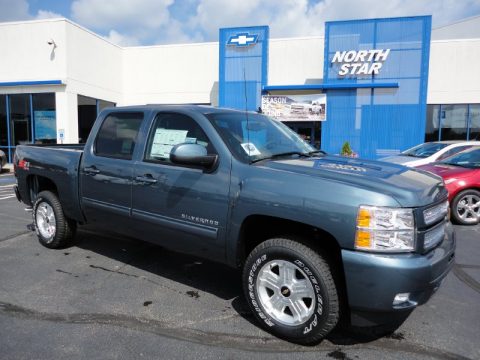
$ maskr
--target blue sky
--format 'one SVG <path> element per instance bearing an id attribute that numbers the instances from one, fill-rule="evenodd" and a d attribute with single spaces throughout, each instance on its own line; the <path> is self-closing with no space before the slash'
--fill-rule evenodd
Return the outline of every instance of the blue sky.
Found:
<path id="1" fill-rule="evenodd" d="M 472 16 L 480 15 L 480 0 L 0 0 L 0 22 L 58 17 L 65 17 L 97 33 L 115 43 L 122 45 L 149 45 L 170 43 L 218 41 L 218 27 L 258 25 L 270 25 L 271 38 L 317 35 L 323 34 L 325 21 L 364 18 L 421 15 L 433 15 L 433 26 L 440 26 Z"/>

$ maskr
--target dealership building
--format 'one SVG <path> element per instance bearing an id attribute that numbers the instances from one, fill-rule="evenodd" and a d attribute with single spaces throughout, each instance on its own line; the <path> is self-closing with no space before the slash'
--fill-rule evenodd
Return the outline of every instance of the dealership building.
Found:
<path id="1" fill-rule="evenodd" d="M 480 17 L 474 17 L 432 30 L 430 16 L 407 17 L 326 22 L 324 36 L 270 39 L 268 26 L 219 29 L 219 42 L 131 47 L 121 47 L 66 19 L 61 19 L 0 23 L 0 43 L 3 49 L 0 58 L 0 148 L 12 158 L 16 145 L 26 143 L 73 143 L 84 142 L 98 113 L 106 107 L 145 104 L 206 104 L 267 113 L 283 121 L 314 145 L 332 153 L 338 153 L 346 140 L 361 157 L 374 159 L 399 152 L 424 141 L 467 139 L 480 139 Z"/>

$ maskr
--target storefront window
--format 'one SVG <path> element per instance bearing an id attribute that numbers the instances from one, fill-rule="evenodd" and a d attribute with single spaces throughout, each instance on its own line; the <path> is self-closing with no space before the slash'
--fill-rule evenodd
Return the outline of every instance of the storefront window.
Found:
<path id="1" fill-rule="evenodd" d="M 470 109 L 469 113 L 470 117 L 470 130 L 469 139 L 472 140 L 480 140 L 480 104 L 476 104 L 474 105 L 470 105 Z"/>
<path id="2" fill-rule="evenodd" d="M 98 100 L 98 110 L 99 114 L 103 109 L 110 107 L 115 107 L 115 103 L 107 101 L 102 100 Z"/>
<path id="3" fill-rule="evenodd" d="M 7 123 L 6 102 L 6 95 L 0 95 L 0 147 L 4 147 L 8 146 L 8 136 Z"/>
<path id="4" fill-rule="evenodd" d="M 442 130 L 441 128 L 441 140 L 467 140 L 467 120 L 468 110 L 467 105 L 462 104 L 460 105 L 442 105 L 440 114 Z"/>
<path id="5" fill-rule="evenodd" d="M 35 140 L 36 143 L 56 143 L 56 118 L 55 95 L 54 93 L 42 93 L 40 94 L 33 94 L 32 98 Z"/>
<path id="6" fill-rule="evenodd" d="M 117 104 L 107 101 L 84 96 L 78 94 L 78 125 L 79 143 L 85 143 L 92 128 L 98 114 L 104 109 L 108 107 L 113 107 Z"/>
<path id="7" fill-rule="evenodd" d="M 16 94 L 12 95 L 9 95 L 10 101 L 10 130 L 11 138 L 10 142 L 11 146 L 28 143 L 32 141 L 31 126 L 30 99 L 30 94 Z"/>
<path id="8" fill-rule="evenodd" d="M 427 115 L 425 140 L 426 142 L 435 141 L 439 141 L 439 117 L 440 105 L 428 105 L 427 110 Z"/>

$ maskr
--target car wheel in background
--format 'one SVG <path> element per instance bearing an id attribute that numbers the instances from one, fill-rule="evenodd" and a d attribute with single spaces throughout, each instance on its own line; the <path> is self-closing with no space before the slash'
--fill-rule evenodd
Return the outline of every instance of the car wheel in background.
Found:
<path id="1" fill-rule="evenodd" d="M 480 191 L 471 189 L 463 191 L 456 195 L 452 202 L 451 208 L 452 212 L 452 216 L 455 221 L 460 224 L 467 225 L 473 225 L 478 223 L 480 218 Z"/>

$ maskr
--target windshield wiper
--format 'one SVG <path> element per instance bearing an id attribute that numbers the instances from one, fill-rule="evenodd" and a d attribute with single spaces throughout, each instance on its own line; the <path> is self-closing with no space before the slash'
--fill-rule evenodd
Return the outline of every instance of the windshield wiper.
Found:
<path id="1" fill-rule="evenodd" d="M 254 163 L 265 160 L 270 159 L 287 156 L 293 155 L 297 155 L 303 157 L 311 157 L 310 153 L 306 153 L 298 151 L 293 151 L 289 152 L 286 152 L 282 153 L 274 154 L 270 156 L 253 160 L 249 163 Z"/>

